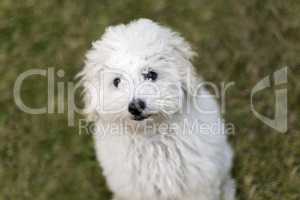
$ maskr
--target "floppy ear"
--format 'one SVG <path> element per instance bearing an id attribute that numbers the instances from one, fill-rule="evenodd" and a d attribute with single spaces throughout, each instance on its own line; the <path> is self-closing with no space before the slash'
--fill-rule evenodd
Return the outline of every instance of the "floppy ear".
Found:
<path id="1" fill-rule="evenodd" d="M 190 105 L 188 109 L 193 109 L 190 111 L 194 111 L 196 110 L 198 114 L 205 114 L 205 118 L 204 121 L 207 120 L 217 120 L 220 115 L 220 109 L 216 98 L 219 98 L 219 92 L 217 87 L 213 87 L 216 85 L 210 85 L 212 84 L 208 82 L 205 82 L 200 75 L 197 74 L 194 68 L 190 62 L 190 64 L 186 70 L 187 70 L 183 80 L 182 81 L 182 87 L 185 94 L 187 104 Z M 215 93 L 213 94 L 212 94 L 207 90 L 207 86 L 211 87 L 211 86 Z"/>
<path id="2" fill-rule="evenodd" d="M 180 36 L 180 34 L 176 32 L 172 32 L 171 34 L 172 34 L 171 44 L 173 47 L 175 51 L 175 52 L 179 53 L 182 57 L 184 59 L 187 61 L 192 61 L 192 60 L 197 54 L 192 50 L 191 46 L 184 38 Z"/>
<path id="3" fill-rule="evenodd" d="M 99 108 L 100 94 L 99 94 L 101 90 L 99 89 L 101 82 L 101 78 L 100 74 L 102 70 L 106 68 L 105 63 L 111 53 L 118 49 L 118 40 L 120 35 L 123 35 L 123 30 L 124 32 L 125 25 L 121 24 L 121 25 L 107 27 L 104 33 L 100 39 L 92 43 L 92 47 L 87 53 L 85 57 L 85 64 L 83 70 L 76 75 L 80 78 L 79 84 L 81 84 L 83 88 L 83 100 L 85 107 L 85 112 L 87 120 L 92 121 L 96 121 L 99 117 L 99 112 L 97 112 L 97 108 Z M 96 93 L 99 97 L 94 97 Z"/>
<path id="4" fill-rule="evenodd" d="M 191 63 L 185 69 L 184 75 L 182 77 L 182 81 L 181 79 L 182 85 L 183 90 L 187 97 L 188 97 L 191 99 L 196 95 L 198 90 L 200 86 L 201 88 L 201 82 L 203 82 L 202 78 L 197 74 L 194 68 Z"/>
<path id="5" fill-rule="evenodd" d="M 78 83 L 80 85 L 83 87 L 82 95 L 83 97 L 84 108 L 83 113 L 88 121 L 94 121 L 98 119 L 100 114 L 96 111 L 99 105 L 100 96 L 99 92 L 102 91 L 98 88 L 100 87 L 101 79 L 100 72 L 105 68 L 104 61 L 107 57 L 107 51 L 100 40 L 93 43 L 91 50 L 88 51 L 85 57 L 85 63 L 83 69 L 77 74 L 76 78 L 80 79 Z"/>
<path id="6" fill-rule="evenodd" d="M 181 37 L 179 33 L 175 32 L 168 28 L 166 28 L 166 31 L 168 31 L 170 36 L 170 42 L 171 46 L 173 49 L 172 54 L 176 56 L 177 57 L 176 62 L 177 67 L 180 74 L 182 86 L 183 90 L 186 95 L 192 95 L 194 91 L 202 80 L 197 74 L 192 63 L 193 58 L 198 55 L 192 50 L 192 49 L 190 44 L 182 37 Z"/>

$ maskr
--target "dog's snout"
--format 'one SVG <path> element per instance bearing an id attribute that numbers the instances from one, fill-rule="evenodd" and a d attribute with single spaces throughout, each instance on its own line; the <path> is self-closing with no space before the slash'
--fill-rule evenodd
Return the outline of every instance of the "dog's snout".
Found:
<path id="1" fill-rule="evenodd" d="M 141 115 L 143 111 L 146 107 L 146 103 L 143 100 L 139 99 L 135 99 L 131 101 L 128 107 L 128 111 L 133 115 L 138 116 L 136 115 Z"/>

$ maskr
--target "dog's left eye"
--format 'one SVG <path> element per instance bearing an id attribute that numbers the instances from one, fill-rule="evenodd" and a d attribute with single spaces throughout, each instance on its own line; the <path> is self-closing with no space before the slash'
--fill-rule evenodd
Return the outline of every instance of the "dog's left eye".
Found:
<path id="1" fill-rule="evenodd" d="M 146 80 L 150 80 L 155 81 L 157 79 L 158 75 L 155 71 L 149 71 L 148 73 L 144 74 L 143 75 Z"/>
<path id="2" fill-rule="evenodd" d="M 118 88 L 118 86 L 121 80 L 119 79 L 121 78 L 115 78 L 113 81 L 114 86 L 117 88 Z"/>

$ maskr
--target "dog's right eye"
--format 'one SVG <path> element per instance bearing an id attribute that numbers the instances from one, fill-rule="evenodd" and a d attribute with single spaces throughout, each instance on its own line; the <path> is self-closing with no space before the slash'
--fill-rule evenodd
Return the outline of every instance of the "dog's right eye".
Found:
<path id="1" fill-rule="evenodd" d="M 150 80 L 155 81 L 157 78 L 158 74 L 154 71 L 150 70 L 152 71 L 147 72 L 149 73 L 143 74 L 143 75 L 146 80 Z"/>
<path id="2" fill-rule="evenodd" d="M 121 80 L 119 79 L 121 78 L 116 78 L 113 80 L 113 84 L 117 89 L 118 87 L 118 86 Z"/>

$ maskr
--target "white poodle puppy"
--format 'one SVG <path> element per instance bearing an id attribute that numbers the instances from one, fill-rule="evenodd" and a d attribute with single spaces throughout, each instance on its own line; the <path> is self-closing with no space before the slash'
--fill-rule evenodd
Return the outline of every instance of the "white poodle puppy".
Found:
<path id="1" fill-rule="evenodd" d="M 140 19 L 127 24 L 108 27 L 101 39 L 95 42 L 91 50 L 87 53 L 85 66 L 79 75 L 84 89 L 84 101 L 88 119 L 92 120 L 96 126 L 94 135 L 97 157 L 101 165 L 109 187 L 113 191 L 115 200 L 233 200 L 235 195 L 234 182 L 231 177 L 230 172 L 232 164 L 232 151 L 227 141 L 226 132 L 216 101 L 207 91 L 204 87 L 204 81 L 196 75 L 191 60 L 195 54 L 188 43 L 177 33 L 148 19 Z"/>

